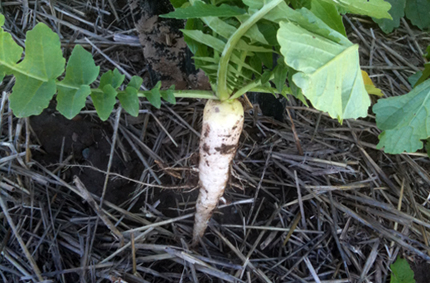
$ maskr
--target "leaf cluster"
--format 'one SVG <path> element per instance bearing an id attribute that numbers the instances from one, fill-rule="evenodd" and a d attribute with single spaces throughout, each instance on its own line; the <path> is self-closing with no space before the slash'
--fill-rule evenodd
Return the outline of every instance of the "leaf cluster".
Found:
<path id="1" fill-rule="evenodd" d="M 392 18 L 393 19 L 378 19 L 374 18 L 374 20 L 380 27 L 385 33 L 389 33 L 400 26 L 400 19 L 406 16 L 406 18 L 410 20 L 411 23 L 422 30 L 426 30 L 430 29 L 430 17 L 429 13 L 430 9 L 430 0 L 384 0 L 391 4 L 391 8 L 389 12 Z"/>
<path id="2" fill-rule="evenodd" d="M 362 14 L 378 18 L 390 18 L 388 12 L 390 5 L 382 0 L 345 0 L 341 1 L 321 0 L 302 0 L 282 1 L 273 0 L 213 1 L 191 0 L 189 1 L 172 1 L 175 11 L 163 16 L 168 18 L 187 19 L 186 25 L 183 31 L 187 44 L 194 55 L 195 65 L 207 74 L 214 90 L 219 96 L 223 95 L 221 88 L 224 84 L 223 70 L 226 69 L 225 81 L 229 98 L 235 98 L 250 90 L 257 89 L 268 93 L 292 94 L 304 102 L 308 99 L 315 108 L 329 113 L 329 115 L 340 120 L 366 116 L 370 101 L 363 82 L 359 65 L 358 46 L 353 44 L 347 39 L 340 12 Z M 258 18 L 246 31 L 237 38 L 238 32 L 256 18 Z M 222 66 L 229 55 L 228 67 Z"/>
<path id="3" fill-rule="evenodd" d="M 13 75 L 16 81 L 9 99 L 11 107 L 17 117 L 25 117 L 39 114 L 47 107 L 56 92 L 57 110 L 67 118 L 71 119 L 78 114 L 85 105 L 88 96 L 90 96 L 98 114 L 102 120 L 108 119 L 118 98 L 125 110 L 134 116 L 138 116 L 139 106 L 138 93 L 143 81 L 141 77 L 133 76 L 124 90 L 119 90 L 126 76 L 120 74 L 117 69 L 102 74 L 98 88 L 91 88 L 91 84 L 95 82 L 99 75 L 100 67 L 96 66 L 92 54 L 79 45 L 75 46 L 69 58 L 66 67 L 66 61 L 63 57 L 59 37 L 46 24 L 40 23 L 27 33 L 24 59 L 21 60 L 23 50 L 4 29 L 0 29 L 0 83 L 6 75 Z M 160 93 L 160 83 L 147 95 L 150 102 L 156 107 L 161 107 L 161 97 L 169 102 L 174 103 L 173 89 L 167 92 Z M 4 25 L 4 16 L 0 14 L 0 26 Z M 65 73 L 63 80 L 57 79 Z"/>
<path id="4" fill-rule="evenodd" d="M 412 91 L 404 95 L 384 99 L 380 99 L 373 107 L 373 111 L 376 115 L 377 127 L 383 131 L 379 137 L 380 140 L 377 146 L 378 149 L 384 148 L 385 152 L 395 154 L 405 152 L 414 152 L 423 148 L 423 144 L 422 140 L 430 138 L 430 63 L 426 63 L 423 70 L 409 77 L 409 81 L 413 87 Z M 429 50 L 430 52 L 430 45 L 427 49 L 426 60 L 430 59 Z M 429 155 L 429 148 L 426 149 Z"/>

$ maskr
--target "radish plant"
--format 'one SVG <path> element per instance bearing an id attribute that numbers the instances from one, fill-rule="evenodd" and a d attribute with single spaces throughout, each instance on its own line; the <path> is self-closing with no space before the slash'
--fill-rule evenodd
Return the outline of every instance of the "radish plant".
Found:
<path id="1" fill-rule="evenodd" d="M 188 91 L 160 90 L 160 82 L 151 91 L 141 91 L 142 78 L 132 77 L 126 87 L 119 90 L 125 78 L 116 69 L 102 74 L 97 88 L 90 88 L 100 73 L 90 53 L 79 45 L 75 46 L 66 66 L 62 53 L 58 36 L 45 25 L 40 23 L 28 32 L 24 58 L 20 62 L 23 51 L 6 31 L 0 29 L 0 80 L 6 75 L 15 75 L 16 83 L 9 98 L 11 107 L 17 117 L 39 115 L 56 93 L 57 110 L 69 119 L 80 113 L 89 95 L 101 120 L 107 120 L 118 100 L 126 111 L 134 116 L 138 115 L 140 97 L 146 97 L 153 106 L 161 107 L 161 98 L 175 104 L 175 98 L 182 97 L 202 99 L 208 99 L 204 109 L 200 148 L 199 174 L 200 184 L 200 193 L 197 203 L 193 239 L 195 244 L 203 234 L 213 211 L 228 182 L 231 164 L 236 152 L 244 120 L 244 110 L 238 98 L 250 91 L 285 96 L 290 94 L 339 120 L 351 118 L 366 117 L 370 101 L 360 69 L 358 47 L 347 39 L 340 12 L 366 15 L 376 18 L 390 18 L 388 11 L 391 5 L 381 0 L 264 0 L 171 0 L 175 10 L 163 17 L 187 20 L 183 33 L 188 46 L 193 53 L 195 65 L 207 74 L 213 91 L 192 90 Z M 4 17 L 0 15 L 0 26 L 4 25 Z M 66 69 L 63 80 L 58 79 Z"/>

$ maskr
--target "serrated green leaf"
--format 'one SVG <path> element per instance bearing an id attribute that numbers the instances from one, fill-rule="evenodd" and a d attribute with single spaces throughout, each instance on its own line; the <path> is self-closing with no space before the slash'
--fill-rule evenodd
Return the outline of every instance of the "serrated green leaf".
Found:
<path id="1" fill-rule="evenodd" d="M 194 5 L 183 8 L 176 8 L 175 11 L 160 16 L 165 18 L 186 19 L 194 18 L 211 17 L 231 17 L 244 14 L 246 11 L 238 7 L 232 6 L 225 4 L 219 6 L 215 6 L 210 4 L 207 4 L 201 1 L 195 1 Z"/>
<path id="2" fill-rule="evenodd" d="M 414 152 L 423 147 L 422 139 L 430 138 L 430 117 L 428 114 L 430 111 L 430 79 L 415 87 L 412 91 L 405 95 L 381 99 L 373 106 L 373 111 L 376 115 L 376 122 L 378 127 L 383 131 L 379 137 L 380 140 L 377 146 L 378 149 L 384 148 L 385 152 L 395 154 L 405 152 Z"/>
<path id="3" fill-rule="evenodd" d="M 331 117 L 336 118 L 340 121 L 344 119 L 363 117 L 367 117 L 367 110 L 370 104 L 370 99 L 365 89 L 359 63 L 358 45 L 354 45 L 345 38 L 341 44 L 328 40 L 320 35 L 314 34 L 292 23 L 281 22 L 278 34 L 278 41 L 281 46 L 281 52 L 285 59 L 285 63 L 289 66 L 298 71 L 293 77 L 294 83 L 302 89 L 303 93 L 312 103 L 314 107 L 322 111 L 328 112 Z"/>
<path id="4" fill-rule="evenodd" d="M 56 86 L 55 79 L 64 72 L 65 60 L 62 55 L 61 45 L 58 35 L 50 30 L 45 24 L 40 23 L 32 30 L 27 32 L 25 53 L 26 53 L 25 59 L 14 68 L 14 73 L 16 80 L 10 99 L 11 107 L 17 117 L 25 117 L 40 114 L 48 105 L 53 96 L 56 92 Z"/>
<path id="5" fill-rule="evenodd" d="M 405 13 L 407 18 L 415 25 L 419 28 L 422 29 L 430 28 L 430 0 L 407 0 L 405 8 Z"/>
<path id="6" fill-rule="evenodd" d="M 391 15 L 387 12 L 390 10 L 391 6 L 389 3 L 383 0 L 339 0 L 335 1 L 331 0 L 321 0 L 329 3 L 333 3 L 342 10 L 350 13 L 363 15 L 368 16 L 379 19 L 384 18 L 391 19 Z"/>
<path id="7" fill-rule="evenodd" d="M 58 85 L 57 104 L 57 110 L 68 119 L 71 119 L 76 116 L 85 105 L 86 99 L 91 92 L 89 85 L 97 79 L 99 73 L 100 67 L 96 66 L 93 58 L 90 52 L 86 51 L 82 46 L 76 45 L 72 52 L 67 64 L 65 79 Z"/>
<path id="8" fill-rule="evenodd" d="M 148 93 L 147 92 L 146 97 L 151 104 L 158 109 L 161 107 L 161 96 L 160 91 L 161 83 L 159 80 L 156 85 L 155 85 L 153 89 L 151 89 L 150 93 Z"/>
<path id="9" fill-rule="evenodd" d="M 335 5 L 332 3 L 325 2 L 321 0 L 312 0 L 311 5 L 311 12 L 327 24 L 331 29 L 335 30 L 346 37 L 346 33 L 345 28 L 342 21 L 342 16 L 338 12 Z"/>
<path id="10" fill-rule="evenodd" d="M 131 115 L 135 117 L 137 117 L 139 113 L 139 104 L 138 91 L 143 82 L 142 78 L 137 76 L 133 76 L 130 81 L 125 90 L 125 92 L 120 92 L 117 96 L 121 104 L 125 111 L 126 111 Z"/>
<path id="11" fill-rule="evenodd" d="M 400 19 L 404 16 L 404 12 L 406 3 L 406 0 L 384 0 L 391 4 L 391 9 L 389 10 L 390 16 L 391 14 L 392 19 L 373 19 L 385 33 L 389 33 L 400 26 Z"/>
<path id="12" fill-rule="evenodd" d="M 197 56 L 208 56 L 208 47 L 205 45 L 189 37 L 184 34 L 184 40 L 192 53 Z M 202 21 L 198 19 L 190 19 L 186 21 L 185 30 L 200 30 L 204 29 Z"/>
<path id="13" fill-rule="evenodd" d="M 398 257 L 395 263 L 391 264 L 390 267 L 392 272 L 391 277 L 390 283 L 414 283 L 416 282 L 414 278 L 414 273 L 406 259 L 401 259 L 403 258 Z"/>
<path id="14" fill-rule="evenodd" d="M 161 92 L 161 95 L 164 100 L 172 104 L 176 104 L 176 99 L 174 95 L 174 91 L 175 87 L 173 84 L 167 91 L 163 92 Z"/>
<path id="15" fill-rule="evenodd" d="M 114 87 L 110 84 L 106 84 L 102 89 L 99 89 L 99 91 L 95 91 L 91 93 L 91 97 L 95 108 L 99 117 L 102 121 L 106 121 L 109 117 L 113 110 L 116 102 L 116 98 L 117 92 Z"/>
<path id="16" fill-rule="evenodd" d="M 21 58 L 23 50 L 20 46 L 17 45 L 10 34 L 6 32 L 1 28 L 0 29 L 0 50 L 3 50 L 0 53 L 0 83 L 6 74 L 11 74 L 13 73 L 12 69 L 15 68 L 16 64 Z M 4 16 L 0 14 L 0 27 L 3 26 L 5 20 Z"/>
<path id="17" fill-rule="evenodd" d="M 219 52 L 222 52 L 224 48 L 225 44 L 223 41 L 211 35 L 205 34 L 202 31 L 198 30 L 181 30 L 184 35 L 200 43 L 210 47 Z"/>

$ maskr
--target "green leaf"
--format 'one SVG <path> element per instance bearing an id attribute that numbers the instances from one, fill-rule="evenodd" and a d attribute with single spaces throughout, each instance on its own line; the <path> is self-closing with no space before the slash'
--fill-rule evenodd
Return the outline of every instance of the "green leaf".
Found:
<path id="1" fill-rule="evenodd" d="M 244 14 L 246 11 L 242 9 L 237 7 L 224 4 L 217 6 L 207 4 L 201 1 L 195 1 L 194 5 L 183 8 L 176 8 L 175 11 L 161 16 L 165 18 L 186 19 L 192 18 L 213 17 L 230 17 Z"/>
<path id="2" fill-rule="evenodd" d="M 321 36 L 336 42 L 339 42 L 344 45 L 349 44 L 349 42 L 345 36 L 329 27 L 326 23 L 312 13 L 312 12 L 305 8 L 296 11 L 292 9 L 282 2 L 274 9 L 265 16 L 265 19 L 276 22 L 289 21 L 293 22 L 310 32 Z"/>
<path id="3" fill-rule="evenodd" d="M 120 92 L 117 96 L 120 101 L 123 108 L 131 115 L 135 117 L 137 117 L 139 113 L 139 104 L 138 91 L 143 82 L 143 79 L 137 76 L 133 76 L 130 81 L 127 87 L 126 88 L 125 92 Z"/>
<path id="4" fill-rule="evenodd" d="M 260 0 L 243 0 L 243 3 L 249 7 L 249 8 L 254 9 L 259 9 L 263 7 L 264 6 L 264 2 Z"/>
<path id="5" fill-rule="evenodd" d="M 427 139 L 425 146 L 425 149 L 428 157 L 430 158 L 430 139 Z"/>
<path id="6" fill-rule="evenodd" d="M 395 154 L 405 152 L 414 152 L 423 147 L 422 139 L 430 138 L 430 117 L 428 114 L 430 111 L 430 79 L 415 87 L 412 91 L 405 95 L 381 99 L 373 106 L 373 111 L 376 115 L 376 122 L 378 127 L 383 131 L 379 136 L 380 141 L 377 146 L 378 149 L 385 148 L 385 152 Z"/>
<path id="7" fill-rule="evenodd" d="M 170 0 L 171 3 L 174 8 L 178 8 L 182 6 L 184 4 L 188 2 L 187 0 Z"/>
<path id="8" fill-rule="evenodd" d="M 14 72 L 16 82 L 10 97 L 11 107 L 17 117 L 23 117 L 40 114 L 48 105 L 57 89 L 55 79 L 64 72 L 65 60 L 62 56 L 61 44 L 58 35 L 50 30 L 50 28 L 40 22 L 35 28 L 27 33 L 25 53 L 26 53 L 24 60 L 15 67 Z M 15 56 L 18 51 L 12 51 Z"/>
<path id="9" fill-rule="evenodd" d="M 160 93 L 161 81 L 158 81 L 156 85 L 155 85 L 153 89 L 151 89 L 150 93 L 148 93 L 147 92 L 146 97 L 151 104 L 158 109 L 161 107 L 161 95 Z"/>
<path id="10" fill-rule="evenodd" d="M 414 274 L 413 270 L 411 269 L 409 264 L 407 260 L 402 258 L 398 257 L 395 263 L 391 264 L 390 267 L 392 272 L 391 277 L 390 283 L 415 283 Z"/>
<path id="11" fill-rule="evenodd" d="M 414 87 L 422 83 L 430 77 L 430 63 L 425 63 L 424 66 L 424 71 L 423 69 L 421 77 L 418 80 L 414 86 Z"/>
<path id="12" fill-rule="evenodd" d="M 419 28 L 422 29 L 430 28 L 430 0 L 409 0 L 406 2 L 405 13 L 407 18 L 415 25 Z"/>
<path id="13" fill-rule="evenodd" d="M 430 60 L 430 44 L 428 47 L 427 45 L 426 52 L 424 55 L 424 57 L 428 60 Z"/>
<path id="14" fill-rule="evenodd" d="M 373 19 L 385 33 L 389 33 L 400 26 L 400 20 L 404 15 L 406 0 L 384 0 L 391 4 L 391 9 L 389 10 L 390 16 L 391 14 L 392 19 L 377 19 L 375 18 Z"/>
<path id="15" fill-rule="evenodd" d="M 281 46 L 281 52 L 285 59 L 285 63 L 299 72 L 293 75 L 293 82 L 302 89 L 303 93 L 312 103 L 314 107 L 322 111 L 328 112 L 331 117 L 336 118 L 340 121 L 350 118 L 366 117 L 368 108 L 370 104 L 370 99 L 365 89 L 359 63 L 358 45 L 354 45 L 345 38 L 341 41 L 345 44 L 340 44 L 329 40 L 317 34 L 314 34 L 292 23 L 281 22 L 278 34 L 278 40 Z"/>
<path id="16" fill-rule="evenodd" d="M 278 91 L 281 92 L 284 87 L 285 86 L 288 73 L 288 67 L 286 66 L 285 65 L 282 58 L 281 57 L 278 61 L 278 63 L 274 70 L 274 77 L 273 81 Z"/>
<path id="17" fill-rule="evenodd" d="M 321 0 L 328 3 L 334 3 L 338 7 L 344 11 L 348 11 L 350 13 L 364 15 L 376 18 L 384 18 L 391 19 L 391 15 L 387 12 L 390 10 L 391 6 L 389 3 L 383 0 L 342 0 L 338 1 L 328 0 Z"/>
<path id="18" fill-rule="evenodd" d="M 423 73 L 422 71 L 417 71 L 416 73 L 408 77 L 408 81 L 413 88 L 421 77 Z"/>
<path id="19" fill-rule="evenodd" d="M 325 2 L 320 0 L 312 0 L 311 5 L 312 5 L 310 10 L 319 18 L 325 22 L 331 29 L 335 30 L 346 37 L 346 33 L 345 28 L 342 21 L 342 16 L 338 12 L 335 5 L 332 3 Z"/>
<path id="20" fill-rule="evenodd" d="M 76 45 L 67 63 L 65 79 L 58 85 L 57 106 L 57 110 L 68 119 L 71 119 L 76 116 L 85 105 L 87 96 L 91 93 L 90 84 L 96 80 L 99 73 L 100 67 L 96 66 L 93 58 L 90 52 L 86 51 L 82 46 Z"/>
<path id="21" fill-rule="evenodd" d="M 291 0 L 291 4 L 294 9 L 297 9 L 306 8 L 310 9 L 311 5 L 311 0 Z"/>
<path id="22" fill-rule="evenodd" d="M 16 44 L 11 35 L 0 28 L 0 44 L 2 52 L 0 52 L 0 83 L 6 74 L 12 74 L 13 71 L 10 69 L 15 67 L 17 62 L 21 59 L 21 57 L 23 50 L 21 47 Z M 5 20 L 4 16 L 0 14 L 0 27 L 4 25 Z"/>
<path id="23" fill-rule="evenodd" d="M 176 104 L 176 99 L 174 95 L 174 91 L 175 87 L 173 84 L 167 91 L 163 92 L 161 92 L 161 95 L 164 100 L 172 104 Z"/>
<path id="24" fill-rule="evenodd" d="M 116 68 L 112 71 L 110 70 L 103 74 L 100 80 L 100 83 L 99 88 L 103 89 L 105 85 L 110 85 L 115 89 L 117 89 L 121 85 L 125 78 L 125 75 L 121 75 L 117 69 Z"/>
<path id="25" fill-rule="evenodd" d="M 91 97 L 92 99 L 98 115 L 102 121 L 106 121 L 109 117 L 113 110 L 114 106 L 116 102 L 116 98 L 117 92 L 111 84 L 106 84 L 103 88 L 99 88 L 98 91 L 95 91 L 91 93 Z"/>
<path id="26" fill-rule="evenodd" d="M 211 35 L 205 34 L 202 31 L 198 30 L 181 30 L 184 35 L 198 42 L 208 46 L 219 52 L 222 52 L 224 48 L 225 44 L 223 41 Z"/>

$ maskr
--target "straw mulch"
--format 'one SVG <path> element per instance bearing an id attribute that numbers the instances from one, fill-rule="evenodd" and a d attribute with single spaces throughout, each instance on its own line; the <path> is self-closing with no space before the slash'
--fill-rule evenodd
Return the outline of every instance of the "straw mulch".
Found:
<path id="1" fill-rule="evenodd" d="M 189 247 L 197 189 L 197 153 L 203 101 L 182 99 L 175 105 L 164 105 L 158 111 L 142 100 L 140 117 L 134 120 L 118 107 L 106 124 L 99 122 L 90 100 L 76 121 L 66 121 L 52 107 L 40 117 L 20 119 L 14 117 L 9 107 L 8 99 L 14 80 L 8 76 L 1 86 L 0 123 L 0 281 L 5 282 L 331 282 L 387 282 L 390 277 L 390 265 L 399 256 L 407 258 L 416 270 L 429 258 L 428 233 L 430 226 L 429 184 L 429 159 L 424 152 L 393 156 L 376 149 L 378 131 L 371 111 L 366 119 L 344 121 L 343 126 L 325 114 L 304 106 L 293 98 L 288 101 L 282 122 L 261 114 L 258 107 L 246 111 L 246 124 L 233 168 L 228 190 L 199 246 Z M 6 18 L 6 26 L 19 44 L 23 45 L 26 32 L 38 22 L 44 22 L 60 35 L 66 54 L 74 44 L 81 44 L 91 51 L 102 72 L 117 67 L 128 77 L 135 74 L 145 77 L 146 88 L 154 84 L 151 66 L 142 60 L 142 50 L 135 27 L 142 14 L 142 9 L 150 7 L 152 2 L 126 1 L 0 1 L 0 7 Z M 421 55 L 429 37 L 402 21 L 401 28 L 386 36 L 368 19 L 344 17 L 351 40 L 361 45 L 362 67 L 386 96 L 402 95 L 411 89 L 407 80 L 424 62 Z M 93 135 L 85 146 L 76 141 L 86 133 Z M 90 162 L 88 150 L 101 162 Z M 54 155 L 51 145 L 57 139 Z M 416 276 L 427 276 L 422 271 Z"/>

